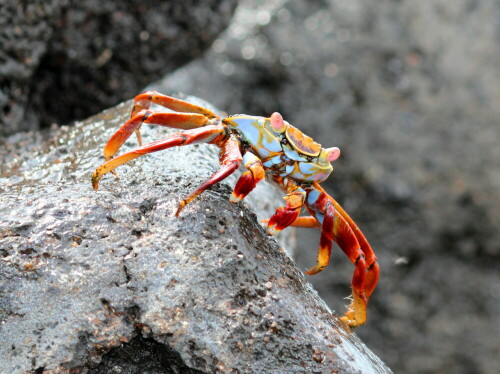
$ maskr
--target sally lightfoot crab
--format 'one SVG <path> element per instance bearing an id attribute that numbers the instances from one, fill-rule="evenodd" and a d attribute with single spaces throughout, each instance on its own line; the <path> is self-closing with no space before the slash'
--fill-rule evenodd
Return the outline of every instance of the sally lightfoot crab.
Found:
<path id="1" fill-rule="evenodd" d="M 243 164 L 246 169 L 237 182 L 230 198 L 232 202 L 242 201 L 258 183 L 266 178 L 285 191 L 285 205 L 279 208 L 267 222 L 267 233 L 273 235 L 289 226 L 295 226 L 322 229 L 316 265 L 305 273 L 311 275 L 320 272 L 328 265 L 333 241 L 343 250 L 355 267 L 351 283 L 352 291 L 352 301 L 342 319 L 352 328 L 366 323 L 366 311 L 368 300 L 375 288 L 379 277 L 379 269 L 374 252 L 356 224 L 335 200 L 325 192 L 320 183 L 327 179 L 333 169 L 330 163 L 339 157 L 340 151 L 337 147 L 325 148 L 284 120 L 279 113 L 273 113 L 269 118 L 245 115 L 234 115 L 221 119 L 210 110 L 175 98 L 149 91 L 135 97 L 130 119 L 115 132 L 104 148 L 105 163 L 96 169 L 92 177 L 92 186 L 97 190 L 101 177 L 119 166 L 146 154 L 177 146 L 199 143 L 212 143 L 220 148 L 220 167 L 209 179 L 181 201 L 175 214 L 177 217 L 186 205 L 212 185 L 224 179 L 233 173 Z M 139 130 L 143 123 L 165 126 L 183 130 L 164 139 L 143 145 Z M 135 131 L 140 147 L 114 158 L 121 146 Z M 149 109 L 153 102 L 172 111 L 153 111 Z M 299 217 L 302 206 L 306 208 L 310 215 Z"/>

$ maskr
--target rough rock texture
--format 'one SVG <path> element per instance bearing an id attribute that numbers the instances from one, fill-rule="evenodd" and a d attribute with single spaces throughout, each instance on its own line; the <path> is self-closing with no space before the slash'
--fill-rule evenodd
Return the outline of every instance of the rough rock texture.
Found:
<path id="1" fill-rule="evenodd" d="M 273 239 L 268 237 L 252 212 L 242 205 L 228 203 L 229 186 L 222 184 L 206 192 L 184 210 L 180 218 L 172 216 L 179 199 L 208 177 L 217 165 L 217 149 L 206 145 L 178 148 L 153 154 L 118 169 L 121 179 L 105 176 L 97 193 L 90 187 L 90 174 L 101 161 L 100 152 L 105 141 L 130 112 L 129 102 L 73 126 L 54 130 L 44 138 L 38 133 L 12 135 L 0 148 L 0 344 L 0 367 L 10 373 L 267 373 L 391 373 L 389 369 L 352 333 L 329 310 L 305 280 L 302 273 Z M 265 216 L 273 210 L 266 201 L 280 200 L 269 186 L 250 197 L 248 204 Z M 145 142 L 165 137 L 166 128 L 144 126 L 143 134 Z M 131 139 L 125 146 L 135 146 L 135 139 Z"/>
<path id="2" fill-rule="evenodd" d="M 216 40 L 210 54 L 167 77 L 153 88 L 181 89 L 211 100 L 229 113 L 268 114 L 277 111 L 326 146 L 338 145 L 344 153 L 336 163 L 336 171 L 326 185 L 358 222 L 378 253 L 382 268 L 381 281 L 369 307 L 369 322 L 358 332 L 397 373 L 500 373 L 498 342 L 500 334 L 500 245 L 500 146 L 499 106 L 500 88 L 500 8 L 495 0 L 450 2 L 445 0 L 401 1 L 338 0 L 247 2 L 240 8 L 224 36 Z M 312 280 L 331 306 L 340 310 L 342 296 L 348 292 L 346 281 L 353 267 L 335 250 L 332 266 Z M 318 233 L 313 232 L 298 242 L 302 247 L 298 261 L 304 268 L 313 264 Z"/>
<path id="3" fill-rule="evenodd" d="M 18 131 L 36 129 L 40 125 L 48 125 L 54 122 L 61 123 L 84 118 L 132 96 L 145 85 L 201 54 L 227 25 L 238 0 L 180 1 L 101 1 L 97 0 L 81 1 L 72 0 L 28 1 L 0 0 L 0 136 Z"/>

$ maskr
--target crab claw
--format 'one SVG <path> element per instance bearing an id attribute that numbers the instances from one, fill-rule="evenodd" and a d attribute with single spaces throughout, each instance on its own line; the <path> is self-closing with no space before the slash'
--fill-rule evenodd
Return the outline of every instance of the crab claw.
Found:
<path id="1" fill-rule="evenodd" d="M 297 190 L 285 196 L 286 206 L 278 208 L 273 216 L 269 220 L 267 223 L 267 233 L 272 236 L 276 235 L 276 234 L 284 229 L 293 223 L 297 218 L 303 205 L 305 197 L 305 191 L 299 188 Z"/>

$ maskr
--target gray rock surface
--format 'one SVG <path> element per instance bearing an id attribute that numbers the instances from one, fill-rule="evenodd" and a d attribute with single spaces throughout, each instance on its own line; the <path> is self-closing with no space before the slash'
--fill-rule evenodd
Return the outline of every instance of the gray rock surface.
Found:
<path id="1" fill-rule="evenodd" d="M 0 367 L 10 373 L 272 373 L 387 373 L 391 372 L 328 308 L 304 279 L 303 275 L 274 239 L 268 237 L 252 212 L 241 204 L 228 203 L 230 187 L 223 183 L 206 192 L 184 210 L 180 218 L 173 217 L 179 199 L 208 177 L 217 165 L 217 149 L 206 145 L 178 148 L 152 154 L 118 169 L 120 179 L 105 176 L 98 192 L 91 189 L 90 176 L 101 161 L 101 150 L 106 140 L 127 117 L 131 105 L 127 102 L 74 126 L 52 130 L 44 136 L 38 133 L 18 134 L 7 138 L 0 148 Z M 248 203 L 264 216 L 273 210 L 265 200 L 280 201 L 275 190 L 268 187 L 251 195 Z M 145 142 L 163 137 L 172 130 L 144 125 L 143 134 Z M 135 138 L 124 145 L 135 147 Z"/>
<path id="2" fill-rule="evenodd" d="M 0 0 L 0 135 L 11 134 L 17 131 L 31 130 L 54 123 L 63 123 L 84 118 L 101 110 L 133 96 L 145 85 L 194 58 L 199 57 L 215 38 L 227 25 L 238 0 L 180 1 L 101 1 L 97 0 L 79 1 L 74 0 L 26 1 Z"/>
<path id="3" fill-rule="evenodd" d="M 325 185 L 358 222 L 378 254 L 382 269 L 381 282 L 371 301 L 368 324 L 359 330 L 359 334 L 397 373 L 500 373 L 498 342 L 500 334 L 500 260 L 500 146 L 500 105 L 500 53 L 499 34 L 500 7 L 497 0 L 469 1 L 424 0 L 420 1 L 377 1 L 360 0 L 304 1 L 245 2 L 222 37 L 217 39 L 208 55 L 169 75 L 152 89 L 179 89 L 204 97 L 230 113 L 266 115 L 276 111 L 326 146 L 338 145 L 344 153 L 336 163 L 336 171 Z M 345 280 L 352 272 L 351 264 L 336 250 L 329 269 L 311 280 L 333 308 L 341 309 L 341 298 L 347 291 Z M 298 263 L 304 267 L 310 266 L 314 260 L 318 232 L 303 232 L 298 243 Z"/>

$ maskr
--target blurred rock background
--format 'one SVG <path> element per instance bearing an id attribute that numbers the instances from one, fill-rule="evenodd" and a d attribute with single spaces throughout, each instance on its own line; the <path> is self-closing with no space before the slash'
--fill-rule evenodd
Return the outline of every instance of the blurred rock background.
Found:
<path id="1" fill-rule="evenodd" d="M 82 2 L 73 0 L 25 1 L 0 0 L 0 136 L 23 130 L 32 130 L 55 123 L 67 123 L 76 119 L 82 119 L 136 95 L 144 86 L 189 61 L 201 56 L 231 19 L 237 0 L 209 0 L 201 2 L 192 0 L 178 2 L 170 1 L 133 0 L 125 2 L 117 0 L 104 1 L 92 0 Z"/>
<path id="2" fill-rule="evenodd" d="M 69 53 L 68 39 L 47 26 L 73 12 L 55 5 L 69 3 L 53 1 L 56 16 L 14 18 L 23 26 L 17 29 L 5 15 L 9 7 L 0 7 L 1 26 L 0 85 L 1 126 L 5 134 L 54 122 L 62 123 L 90 114 L 79 109 L 96 110 L 139 92 L 143 86 L 171 92 L 177 90 L 202 97 L 230 113 L 266 115 L 276 111 L 326 146 L 338 145 L 343 152 L 326 187 L 363 229 L 379 257 L 382 276 L 369 308 L 369 323 L 356 332 L 396 373 L 500 373 L 500 271 L 500 119 L 500 3 L 496 0 L 424 0 L 420 1 L 302 0 L 241 1 L 228 29 L 220 36 L 206 36 L 209 29 L 223 30 L 235 3 L 222 1 L 186 19 L 178 29 L 160 19 L 170 4 L 164 1 L 162 11 L 131 12 L 126 27 L 116 20 L 125 10 L 102 4 L 96 5 L 85 23 L 98 32 L 86 52 Z M 331 265 L 321 274 L 310 279 L 331 307 L 342 313 L 353 267 L 339 251 L 334 251 Z M 305 269 L 314 263 L 319 232 L 304 230 L 299 233 L 297 262 Z M 188 46 L 177 60 L 170 51 L 171 43 L 186 43 L 185 34 L 204 40 L 205 47 L 215 40 L 206 54 Z M 52 40 L 30 48 L 8 34 L 30 29 L 23 22 L 35 26 L 34 40 Z M 155 42 L 153 26 L 168 29 Z M 107 40 L 110 35 L 132 42 L 121 45 Z M 92 17 L 104 11 L 109 8 L 110 17 Z M 47 51 L 55 50 L 57 58 L 48 60 Z M 94 64 L 85 70 L 84 55 Z M 90 81 L 89 69 L 100 79 Z M 14 78 L 4 75 L 14 66 Z M 190 28 L 194 18 L 203 25 Z M 84 84 L 63 84 L 80 79 Z M 5 40 L 14 40 L 11 50 Z M 191 58 L 191 63 L 173 71 Z M 168 72 L 160 82 L 151 82 Z"/>

